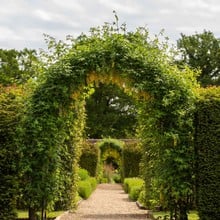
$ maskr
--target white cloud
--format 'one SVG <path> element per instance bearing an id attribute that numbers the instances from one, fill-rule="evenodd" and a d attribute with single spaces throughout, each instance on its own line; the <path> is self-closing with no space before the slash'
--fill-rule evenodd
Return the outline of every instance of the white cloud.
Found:
<path id="1" fill-rule="evenodd" d="M 42 34 L 46 33 L 58 39 L 64 39 L 66 35 L 72 35 L 76 36 L 83 32 L 88 32 L 90 27 L 94 27 L 102 25 L 106 22 L 110 22 L 114 21 L 114 15 L 111 11 L 116 10 L 120 23 L 126 22 L 129 31 L 135 30 L 139 26 L 147 26 L 152 34 L 157 34 L 161 29 L 165 29 L 165 33 L 174 41 L 180 37 L 180 32 L 187 34 L 191 34 L 203 31 L 204 29 L 212 31 L 216 36 L 220 37 L 220 0 L 214 0 L 147 0 L 91 0 L 16 0 L 0 0 L 1 7 L 0 12 L 1 17 L 0 20 L 0 48 L 10 48 L 14 47 L 21 50 L 24 47 L 39 48 L 44 44 Z"/>

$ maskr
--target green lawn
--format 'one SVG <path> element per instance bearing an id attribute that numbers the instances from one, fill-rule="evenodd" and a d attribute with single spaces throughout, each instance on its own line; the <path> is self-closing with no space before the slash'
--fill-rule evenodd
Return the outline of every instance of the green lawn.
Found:
<path id="1" fill-rule="evenodd" d="M 153 212 L 153 215 L 156 220 L 158 217 L 163 217 L 158 219 L 162 220 L 165 215 L 169 215 L 169 212 Z M 190 211 L 189 216 L 188 214 L 188 219 L 191 220 L 199 220 L 199 217 L 196 211 Z"/>
<path id="2" fill-rule="evenodd" d="M 47 213 L 47 217 L 53 218 L 58 216 L 62 214 L 64 211 L 55 211 Z M 21 218 L 19 219 L 24 218 L 28 218 L 28 213 L 29 212 L 25 211 L 18 210 L 18 219 Z"/>

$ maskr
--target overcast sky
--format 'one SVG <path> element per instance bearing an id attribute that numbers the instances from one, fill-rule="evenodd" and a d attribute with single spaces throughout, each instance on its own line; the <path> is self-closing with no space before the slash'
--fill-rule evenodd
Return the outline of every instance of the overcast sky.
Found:
<path id="1" fill-rule="evenodd" d="M 149 30 L 151 34 L 157 34 L 163 29 L 165 29 L 165 35 L 169 37 L 171 42 L 176 42 L 180 37 L 180 32 L 190 36 L 196 32 L 201 33 L 204 29 L 212 31 L 216 37 L 220 37 L 220 0 L 0 0 L 0 48 L 9 49 L 13 48 L 22 49 L 26 47 L 30 49 L 35 49 L 44 48 L 46 45 L 43 36 L 43 32 L 51 36 L 62 40 L 68 35 L 72 35 L 76 38 L 81 32 L 88 33 L 90 27 L 96 27 L 102 25 L 106 22 L 113 22 L 114 18 L 113 9 L 117 12 L 120 23 L 126 23 L 129 31 L 134 31 L 137 27 L 146 26 Z"/>

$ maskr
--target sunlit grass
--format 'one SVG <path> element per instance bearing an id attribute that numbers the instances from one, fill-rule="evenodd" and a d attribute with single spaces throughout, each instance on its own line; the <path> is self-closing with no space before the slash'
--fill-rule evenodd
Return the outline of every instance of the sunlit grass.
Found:
<path id="1" fill-rule="evenodd" d="M 164 216 L 169 216 L 169 212 L 153 212 L 153 215 L 155 219 L 158 219 L 163 220 Z M 199 217 L 196 211 L 190 211 L 190 213 L 188 215 L 188 220 L 199 220 Z"/>
<path id="2" fill-rule="evenodd" d="M 48 218 L 54 218 L 62 214 L 64 211 L 54 211 L 52 212 L 48 212 L 47 215 Z M 17 211 L 18 215 L 18 219 L 27 218 L 28 220 L 28 211 L 17 210 L 19 211 Z"/>

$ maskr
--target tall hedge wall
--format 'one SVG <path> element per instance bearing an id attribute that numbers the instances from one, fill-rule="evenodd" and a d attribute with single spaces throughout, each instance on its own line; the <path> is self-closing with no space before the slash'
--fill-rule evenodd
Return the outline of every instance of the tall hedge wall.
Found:
<path id="1" fill-rule="evenodd" d="M 90 176 L 95 177 L 97 173 L 97 168 L 99 160 L 99 151 L 97 145 L 93 143 L 88 142 L 84 142 L 84 143 L 83 147 L 82 152 L 79 163 L 80 167 L 85 169 L 89 172 Z"/>
<path id="2" fill-rule="evenodd" d="M 13 86 L 9 87 L 2 87 L 0 84 L 0 220 L 11 220 L 16 219 L 16 211 L 15 213 L 16 205 L 16 201 L 18 194 L 18 187 L 19 183 L 18 174 L 18 165 L 19 157 L 18 150 L 15 143 L 16 133 L 16 128 L 19 124 L 20 118 L 19 112 L 21 112 L 22 106 L 21 102 L 19 100 L 19 89 Z"/>
<path id="3" fill-rule="evenodd" d="M 212 87 L 214 88 L 202 89 L 200 92 L 200 97 L 197 103 L 197 110 L 195 116 L 195 136 L 196 162 L 196 170 L 197 198 L 197 204 L 200 220 L 215 220 L 220 219 L 220 153 L 220 87 Z"/>
<path id="4" fill-rule="evenodd" d="M 138 147 L 136 142 L 126 142 L 123 151 L 123 164 L 124 174 L 124 178 L 131 177 L 135 177 L 139 176 L 140 168 L 139 163 L 140 165 L 141 158 L 142 156 L 140 148 Z"/>

